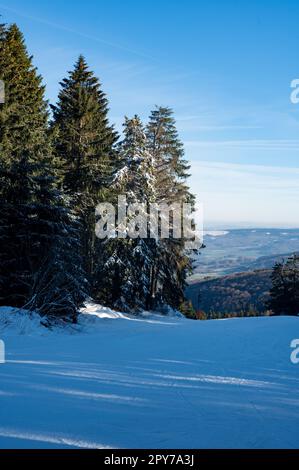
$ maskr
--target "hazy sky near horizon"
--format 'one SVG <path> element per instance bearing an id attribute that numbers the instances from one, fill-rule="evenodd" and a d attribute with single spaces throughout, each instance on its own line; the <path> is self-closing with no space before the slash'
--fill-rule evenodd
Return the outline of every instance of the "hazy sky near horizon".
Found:
<path id="1" fill-rule="evenodd" d="M 51 102 L 55 102 L 61 80 L 72 67 L 78 55 L 83 53 L 91 67 L 99 77 L 110 102 L 110 119 L 120 131 L 124 115 L 139 114 L 145 120 L 155 105 L 169 105 L 174 109 L 180 134 L 186 146 L 186 154 L 192 164 L 192 188 L 204 206 L 206 224 L 262 226 L 299 226 L 299 104 L 295 105 L 290 102 L 291 81 L 299 77 L 299 58 L 297 48 L 299 40 L 299 2 L 294 0 L 254 0 L 250 1 L 214 0 L 126 0 L 44 1 L 0 0 L 0 10 L 3 22 L 16 22 L 23 31 L 30 52 L 47 86 L 47 97 Z"/>

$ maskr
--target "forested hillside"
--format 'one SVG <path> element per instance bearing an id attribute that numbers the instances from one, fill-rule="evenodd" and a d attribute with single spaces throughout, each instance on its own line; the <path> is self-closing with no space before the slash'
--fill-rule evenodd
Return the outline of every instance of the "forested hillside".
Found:
<path id="1" fill-rule="evenodd" d="M 269 293 L 271 286 L 271 270 L 259 270 L 254 272 L 238 273 L 215 279 L 201 281 L 190 285 L 185 292 L 187 296 L 192 302 L 194 309 L 204 311 L 209 317 L 216 313 L 240 314 L 261 313 L 267 310 L 267 302 L 269 299 Z"/>

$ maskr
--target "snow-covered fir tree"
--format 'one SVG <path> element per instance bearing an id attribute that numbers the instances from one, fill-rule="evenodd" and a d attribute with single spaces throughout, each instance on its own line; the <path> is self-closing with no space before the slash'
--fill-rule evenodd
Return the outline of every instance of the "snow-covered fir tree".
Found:
<path id="1" fill-rule="evenodd" d="M 153 157 L 148 148 L 144 127 L 139 117 L 135 116 L 131 119 L 126 118 L 124 125 L 124 138 L 118 148 L 118 170 L 115 175 L 113 185 L 116 191 L 115 196 L 122 195 L 126 197 L 127 206 L 137 203 L 142 205 L 137 214 L 127 212 L 127 216 L 123 224 L 118 227 L 118 232 L 122 233 L 122 238 L 111 239 L 106 241 L 102 254 L 102 272 L 101 281 L 98 285 L 98 295 L 100 299 L 112 306 L 128 310 L 138 310 L 147 306 L 150 293 L 150 275 L 155 245 L 155 241 L 148 239 L 149 230 L 148 221 L 149 205 L 155 201 L 155 193 L 156 189 Z M 135 215 L 140 216 L 146 221 L 146 225 L 135 225 L 136 221 Z M 134 239 L 130 232 L 130 228 L 136 235 Z"/>

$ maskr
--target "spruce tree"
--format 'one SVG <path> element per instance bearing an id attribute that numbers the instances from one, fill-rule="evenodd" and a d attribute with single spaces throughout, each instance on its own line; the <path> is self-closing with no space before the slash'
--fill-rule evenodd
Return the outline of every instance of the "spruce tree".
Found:
<path id="1" fill-rule="evenodd" d="M 149 149 L 153 156 L 156 163 L 157 185 L 157 197 L 159 201 L 169 203 L 181 201 L 194 203 L 195 199 L 186 183 L 189 176 L 190 165 L 185 158 L 184 146 L 179 137 L 172 109 L 167 107 L 157 107 L 151 113 L 147 127 L 147 137 L 149 145 Z"/>
<path id="2" fill-rule="evenodd" d="M 47 120 L 46 105 L 43 99 L 43 88 L 29 57 L 27 53 L 22 35 L 15 24 L 4 31 L 0 61 L 0 75 L 5 84 L 6 103 L 1 105 L 0 122 L 1 187 L 1 207 L 2 211 L 1 226 L 1 293 L 2 301 L 6 298 L 10 301 L 10 305 L 22 305 L 28 297 L 33 261 L 28 252 L 28 240 L 31 236 L 29 226 L 31 221 L 30 206 L 32 199 L 33 185 L 32 176 L 38 171 L 39 161 L 44 151 L 46 126 Z"/>
<path id="3" fill-rule="evenodd" d="M 62 82 L 57 105 L 52 107 L 53 113 L 52 131 L 55 139 L 55 153 L 58 170 L 62 181 L 63 190 L 71 199 L 73 209 L 80 219 L 82 227 L 81 242 L 81 249 L 88 278 L 92 282 L 97 266 L 98 251 L 102 248 L 95 238 L 95 209 L 98 203 L 107 198 L 114 171 L 114 145 L 118 136 L 108 121 L 108 101 L 101 88 L 100 82 L 89 69 L 84 58 L 80 56 L 74 68 Z"/>
<path id="4" fill-rule="evenodd" d="M 156 198 L 158 203 L 177 204 L 189 203 L 194 207 L 195 199 L 186 182 L 189 175 L 190 166 L 185 158 L 183 145 L 179 138 L 172 109 L 165 107 L 158 107 L 151 113 L 147 129 L 147 135 L 149 150 L 153 156 L 155 164 L 156 182 Z M 160 239 L 156 253 L 154 266 L 152 270 L 152 289 L 151 296 L 154 304 L 159 297 L 165 303 L 177 309 L 184 300 L 184 291 L 186 284 L 186 277 L 191 272 L 192 266 L 191 256 L 184 250 L 184 238 L 177 239 L 170 235 L 169 239 Z M 158 293 L 158 285 L 160 292 Z"/>
<path id="5" fill-rule="evenodd" d="M 44 99 L 44 89 L 41 78 L 32 64 L 32 59 L 28 54 L 23 37 L 17 26 L 13 25 L 2 30 L 1 41 L 0 76 L 5 83 L 5 103 L 0 106 L 0 178 L 1 182 L 0 195 L 1 211 L 0 234 L 0 304 L 19 307 L 32 306 L 44 314 L 70 316 L 74 317 L 84 298 L 84 280 L 80 266 L 80 259 L 75 254 L 70 265 L 71 248 L 69 244 L 69 236 L 75 237 L 75 224 L 60 195 L 55 187 L 55 180 L 51 170 L 51 143 L 48 136 L 48 119 L 47 104 Z M 39 276 L 42 272 L 47 280 L 47 288 L 40 283 Z M 58 255 L 62 250 L 65 257 L 57 263 Z M 64 289 L 67 289 L 68 301 L 62 306 L 65 295 Z M 70 277 L 70 273 L 75 271 L 76 263 L 76 274 Z M 75 294 L 74 285 L 80 288 Z"/>
<path id="6" fill-rule="evenodd" d="M 275 314 L 279 315 L 283 314 L 288 315 L 299 315 L 299 255 L 295 254 L 283 263 L 278 263 L 274 266 L 271 278 L 272 280 L 272 287 L 270 291 L 270 300 L 268 306 Z"/>

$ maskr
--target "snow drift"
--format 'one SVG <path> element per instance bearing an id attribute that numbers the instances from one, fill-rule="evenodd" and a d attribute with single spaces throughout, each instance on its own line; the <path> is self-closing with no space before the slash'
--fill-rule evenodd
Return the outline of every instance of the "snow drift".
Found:
<path id="1" fill-rule="evenodd" d="M 29 316 L 8 308 L 0 310 L 0 337 L 6 344 L 6 363 L 0 366 L 0 448 L 225 448 L 298 448 L 299 397 L 299 365 L 293 365 L 290 360 L 290 342 L 299 335 L 299 319 L 288 317 L 235 319 L 222 321 L 195 322 L 180 318 L 149 315 L 134 317 L 91 304 L 82 311 L 78 325 L 50 330 L 44 327 L 42 319 L 36 314 Z"/>

